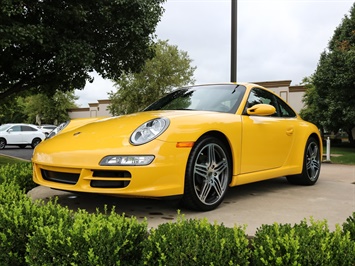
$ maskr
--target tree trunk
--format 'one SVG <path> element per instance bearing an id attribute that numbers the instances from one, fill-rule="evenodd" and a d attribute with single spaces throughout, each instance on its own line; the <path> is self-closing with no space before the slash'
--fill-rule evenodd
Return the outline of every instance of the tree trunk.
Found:
<path id="1" fill-rule="evenodd" d="M 355 132 L 355 128 L 351 129 L 349 129 L 346 131 L 348 135 L 348 139 L 351 145 L 355 145 L 353 133 L 354 130 Z"/>

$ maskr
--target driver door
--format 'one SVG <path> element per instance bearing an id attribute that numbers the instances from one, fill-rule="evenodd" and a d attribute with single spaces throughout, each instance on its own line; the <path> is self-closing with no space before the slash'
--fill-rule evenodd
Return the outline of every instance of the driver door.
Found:
<path id="1" fill-rule="evenodd" d="M 242 141 L 241 164 L 241 173 L 248 173 L 267 170 L 281 167 L 288 157 L 293 144 L 296 118 L 294 117 L 282 117 L 282 113 L 276 96 L 269 92 L 260 88 L 254 88 L 250 93 L 245 110 L 242 116 Z M 263 116 L 249 115 L 246 113 L 246 109 L 260 103 L 263 104 L 269 104 L 275 107 L 276 113 L 270 116 Z"/>

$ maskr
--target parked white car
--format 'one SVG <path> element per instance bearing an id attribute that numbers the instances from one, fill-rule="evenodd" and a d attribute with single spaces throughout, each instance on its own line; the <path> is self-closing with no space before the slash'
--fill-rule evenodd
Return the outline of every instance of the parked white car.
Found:
<path id="1" fill-rule="evenodd" d="M 45 135 L 47 137 L 51 131 L 55 129 L 58 126 L 53 125 L 49 125 L 45 124 L 46 125 L 37 126 L 37 128 L 39 128 Z"/>
<path id="2" fill-rule="evenodd" d="M 0 126 L 0 149 L 4 149 L 6 145 L 13 145 L 21 147 L 19 148 L 24 148 L 28 145 L 31 145 L 32 148 L 36 147 L 45 137 L 44 133 L 34 125 L 28 124 L 5 124 Z"/>

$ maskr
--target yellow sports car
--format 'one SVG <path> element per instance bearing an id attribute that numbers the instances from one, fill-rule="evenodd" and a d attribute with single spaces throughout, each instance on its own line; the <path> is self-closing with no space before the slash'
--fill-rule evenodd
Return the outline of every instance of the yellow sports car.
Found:
<path id="1" fill-rule="evenodd" d="M 190 209 L 206 211 L 216 208 L 223 200 L 229 187 L 284 176 L 292 184 L 311 185 L 316 183 L 320 174 L 322 147 L 321 137 L 316 126 L 301 119 L 292 108 L 274 93 L 258 85 L 239 83 L 228 83 L 185 87 L 176 90 L 152 104 L 141 112 L 115 117 L 97 120 L 56 135 L 40 143 L 35 149 L 33 156 L 33 180 L 40 185 L 67 191 L 111 194 L 121 196 L 148 197 L 181 197 L 182 203 Z"/>

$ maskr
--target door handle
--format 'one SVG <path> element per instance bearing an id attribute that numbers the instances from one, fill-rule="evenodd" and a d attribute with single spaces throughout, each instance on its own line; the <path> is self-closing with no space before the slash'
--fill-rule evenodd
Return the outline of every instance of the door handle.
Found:
<path id="1" fill-rule="evenodd" d="M 293 128 L 289 128 L 291 129 L 287 129 L 286 132 L 287 135 L 290 136 L 293 134 L 294 130 Z"/>

